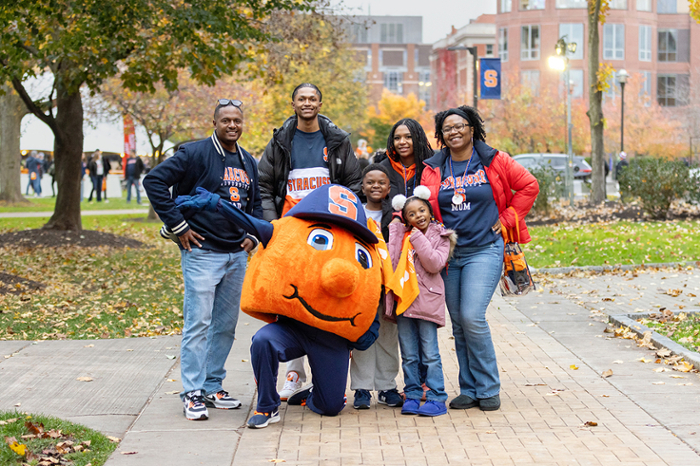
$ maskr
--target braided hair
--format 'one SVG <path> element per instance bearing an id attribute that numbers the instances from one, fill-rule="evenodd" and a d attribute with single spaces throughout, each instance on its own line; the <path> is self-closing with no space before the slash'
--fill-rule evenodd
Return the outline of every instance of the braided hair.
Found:
<path id="1" fill-rule="evenodd" d="M 433 156 L 434 152 L 421 125 L 416 120 L 409 118 L 404 118 L 395 123 L 389 134 L 387 142 L 387 155 L 396 162 L 400 161 L 399 155 L 395 149 L 394 142 L 394 137 L 396 129 L 402 125 L 406 126 L 410 132 L 413 145 L 413 152 L 416 170 L 416 180 L 420 182 L 423 169 L 423 161 Z"/>
<path id="2" fill-rule="evenodd" d="M 465 105 L 440 112 L 435 115 L 435 136 L 441 148 L 446 146 L 442 130 L 443 124 L 446 118 L 451 115 L 458 115 L 465 119 L 474 130 L 473 139 L 476 140 L 485 141 L 485 131 L 483 121 L 477 109 Z"/>

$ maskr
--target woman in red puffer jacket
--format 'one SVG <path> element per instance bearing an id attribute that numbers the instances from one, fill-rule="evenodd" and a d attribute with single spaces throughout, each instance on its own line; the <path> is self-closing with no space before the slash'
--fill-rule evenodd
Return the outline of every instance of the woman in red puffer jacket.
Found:
<path id="1" fill-rule="evenodd" d="M 431 190 L 430 202 L 436 218 L 457 233 L 458 241 L 452 258 L 442 273 L 445 286 L 445 297 L 452 324 L 459 367 L 460 394 L 449 403 L 451 409 L 465 409 L 478 406 L 485 411 L 500 409 L 500 383 L 495 351 L 486 317 L 486 310 L 501 277 L 504 245 L 500 229 L 507 228 L 522 243 L 530 242 L 530 238 L 524 219 L 534 203 L 539 191 L 537 180 L 506 153 L 490 147 L 485 143 L 485 133 L 482 119 L 475 108 L 463 106 L 438 113 L 435 117 L 437 139 L 442 149 L 425 162 L 421 183 Z"/>

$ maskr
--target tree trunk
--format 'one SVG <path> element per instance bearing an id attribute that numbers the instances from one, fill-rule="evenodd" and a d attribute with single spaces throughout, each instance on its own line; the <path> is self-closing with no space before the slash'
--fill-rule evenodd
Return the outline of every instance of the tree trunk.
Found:
<path id="1" fill-rule="evenodd" d="M 61 77 L 57 75 L 57 111 L 55 121 L 54 140 L 54 158 L 57 187 L 58 191 L 53 215 L 43 228 L 59 230 L 82 230 L 80 208 L 80 185 L 81 159 L 84 141 L 83 128 L 83 108 L 80 90 L 70 91 L 63 86 Z"/>
<path id="2" fill-rule="evenodd" d="M 599 16 L 601 0 L 587 0 L 594 3 L 596 8 L 589 8 L 588 15 L 589 30 L 588 43 L 589 75 L 589 108 L 587 114 L 589 118 L 591 131 L 592 183 L 590 201 L 595 204 L 604 202 L 606 198 L 604 164 L 604 153 L 602 97 L 602 92 L 598 87 L 599 53 Z"/>
<path id="3" fill-rule="evenodd" d="M 0 201 L 11 203 L 27 202 L 23 196 L 20 176 L 21 172 L 20 138 L 21 134 L 21 120 L 28 112 L 24 103 L 14 90 L 11 85 L 2 85 L 0 87 L 5 94 L 0 97 Z"/>

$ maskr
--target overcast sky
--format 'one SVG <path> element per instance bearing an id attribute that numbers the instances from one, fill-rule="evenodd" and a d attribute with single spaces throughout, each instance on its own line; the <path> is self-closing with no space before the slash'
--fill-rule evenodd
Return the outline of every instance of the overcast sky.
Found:
<path id="1" fill-rule="evenodd" d="M 450 31 L 452 25 L 459 28 L 469 23 L 469 19 L 474 19 L 484 13 L 496 13 L 496 0 L 368 0 L 342 0 L 342 3 L 350 13 L 361 15 L 370 14 L 374 15 L 423 16 L 423 43 L 433 43 L 445 37 Z M 341 0 L 331 0 L 334 5 L 341 4 Z"/>

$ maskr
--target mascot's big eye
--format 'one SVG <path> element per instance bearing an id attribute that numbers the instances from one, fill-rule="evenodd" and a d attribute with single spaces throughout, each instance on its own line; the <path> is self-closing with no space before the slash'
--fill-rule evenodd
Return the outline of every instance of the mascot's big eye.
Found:
<path id="1" fill-rule="evenodd" d="M 308 236 L 307 243 L 317 250 L 322 251 L 331 250 L 333 243 L 333 234 L 326 230 L 317 228 L 311 231 L 310 235 Z"/>
<path id="2" fill-rule="evenodd" d="M 370 254 L 368 250 L 363 246 L 356 242 L 356 259 L 364 269 L 368 269 L 372 267 L 372 259 Z"/>

